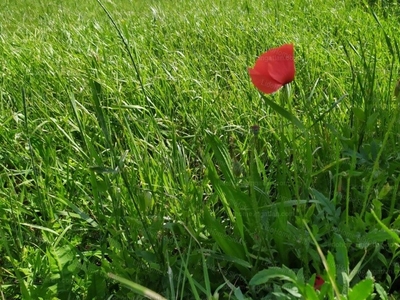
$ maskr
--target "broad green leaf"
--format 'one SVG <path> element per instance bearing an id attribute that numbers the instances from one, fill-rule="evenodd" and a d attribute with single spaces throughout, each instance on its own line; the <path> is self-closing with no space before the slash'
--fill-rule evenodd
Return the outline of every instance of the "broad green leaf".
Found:
<path id="1" fill-rule="evenodd" d="M 384 300 L 388 300 L 389 299 L 387 294 L 383 287 L 378 283 L 375 283 L 375 289 L 378 294 L 379 294 L 380 298 L 380 299 Z"/>
<path id="2" fill-rule="evenodd" d="M 350 281 L 348 273 L 344 272 L 341 272 L 341 277 L 343 282 L 342 293 L 342 294 L 347 295 L 348 295 L 348 294 L 350 287 Z"/>
<path id="3" fill-rule="evenodd" d="M 300 298 L 302 296 L 300 292 L 299 293 L 299 289 L 295 284 L 291 283 L 285 283 L 284 285 L 283 283 L 282 289 L 288 292 L 288 293 L 296 298 Z"/>
<path id="4" fill-rule="evenodd" d="M 334 257 L 331 252 L 328 251 L 327 259 L 327 263 L 328 267 L 327 271 L 331 279 L 336 280 L 336 266 Z M 332 281 L 332 285 L 334 284 Z"/>
<path id="5" fill-rule="evenodd" d="M 305 288 L 305 292 L 304 299 L 313 300 L 318 300 L 319 298 L 317 293 L 313 286 L 307 284 Z"/>
<path id="6" fill-rule="evenodd" d="M 391 239 L 391 236 L 386 231 L 377 229 L 373 229 L 373 230 L 363 235 L 359 238 L 359 242 L 356 244 L 362 248 L 366 248 L 371 245 L 381 244 L 381 243 L 390 239 Z"/>
<path id="7" fill-rule="evenodd" d="M 239 300 L 245 300 L 247 299 L 243 294 L 241 291 L 242 290 L 238 287 L 234 289 L 234 293 L 235 297 Z"/>
<path id="8" fill-rule="evenodd" d="M 364 279 L 351 289 L 349 293 L 348 298 L 350 300 L 362 300 L 366 299 L 372 294 L 373 290 L 373 280 L 371 279 Z"/>
<path id="9" fill-rule="evenodd" d="M 304 284 L 305 281 L 303 268 L 299 268 L 301 269 L 297 272 L 297 282 L 303 284 Z"/>
<path id="10" fill-rule="evenodd" d="M 59 247 L 55 248 L 51 247 L 48 252 L 48 257 L 50 269 L 52 274 L 52 278 L 56 279 L 64 275 L 67 275 L 74 272 L 77 266 L 74 262 L 75 258 L 74 253 L 70 246 L 66 245 L 67 246 Z"/>
<path id="11" fill-rule="evenodd" d="M 337 266 L 338 284 L 341 288 L 342 292 L 347 291 L 349 287 L 348 284 L 348 280 L 344 280 L 344 276 L 349 273 L 349 263 L 347 249 L 346 245 L 341 235 L 334 233 L 333 240 L 333 241 L 335 248 L 335 258 Z"/>
<path id="12" fill-rule="evenodd" d="M 389 229 L 386 225 L 382 223 L 379 218 L 378 218 L 373 210 L 371 210 L 371 212 L 375 218 L 376 220 L 383 229 L 397 242 L 395 243 L 400 243 L 400 239 L 398 235 L 393 231 Z"/>
<path id="13" fill-rule="evenodd" d="M 343 271 L 346 273 L 350 272 L 349 271 L 349 263 L 348 256 L 347 247 L 341 235 L 334 233 L 333 240 L 333 241 L 335 248 L 335 258 L 337 265 L 341 267 L 342 268 L 338 271 Z"/>
<path id="14" fill-rule="evenodd" d="M 107 285 L 104 274 L 102 274 L 100 270 L 92 270 L 93 273 L 90 273 L 89 277 L 90 279 L 89 281 L 90 283 L 87 289 L 87 299 L 101 299 L 106 293 L 106 289 Z"/>
<path id="15" fill-rule="evenodd" d="M 294 283 L 296 283 L 297 279 L 297 277 L 295 273 L 291 270 L 285 267 L 283 268 L 275 267 L 271 267 L 271 268 L 263 270 L 259 272 L 255 275 L 253 277 L 248 284 L 253 285 L 258 285 L 263 284 L 267 282 L 272 279 L 276 279 L 288 281 Z"/>
<path id="16" fill-rule="evenodd" d="M 377 255 L 377 257 L 381 263 L 385 266 L 385 268 L 389 269 L 390 259 L 389 259 L 384 255 L 380 252 L 378 252 Z"/>

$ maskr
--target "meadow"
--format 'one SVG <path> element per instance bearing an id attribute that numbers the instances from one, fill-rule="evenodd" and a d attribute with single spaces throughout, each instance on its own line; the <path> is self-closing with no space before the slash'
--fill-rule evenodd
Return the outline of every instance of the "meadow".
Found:
<path id="1" fill-rule="evenodd" d="M 279 0 L 275 1 L 148 0 L 60 1 L 2 0 L 0 8 L 0 299 L 350 299 L 400 299 L 400 206 L 398 200 L 400 196 L 400 95 L 394 92 L 400 76 L 400 7 L 396 1 Z M 247 71 L 264 51 L 288 43 L 294 43 L 296 72 L 295 80 L 274 94 L 264 95 L 253 86 Z"/>

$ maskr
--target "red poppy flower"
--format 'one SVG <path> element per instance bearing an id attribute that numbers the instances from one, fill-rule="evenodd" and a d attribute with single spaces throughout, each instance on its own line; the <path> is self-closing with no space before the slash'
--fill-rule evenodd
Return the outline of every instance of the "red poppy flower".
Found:
<path id="1" fill-rule="evenodd" d="M 319 290 L 320 290 L 321 287 L 324 283 L 325 282 L 320 275 L 317 275 L 314 283 L 314 289 Z"/>
<path id="2" fill-rule="evenodd" d="M 286 44 L 280 47 L 271 49 L 261 55 L 256 61 L 254 68 L 249 68 L 249 74 L 254 85 L 262 92 L 268 94 L 275 92 L 281 88 L 284 85 L 294 80 L 295 75 L 294 52 L 294 48 L 293 44 Z"/>

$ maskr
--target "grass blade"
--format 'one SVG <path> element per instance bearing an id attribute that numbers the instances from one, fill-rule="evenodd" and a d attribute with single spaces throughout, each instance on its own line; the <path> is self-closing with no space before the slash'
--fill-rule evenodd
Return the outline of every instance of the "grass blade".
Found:
<path id="1" fill-rule="evenodd" d="M 124 278 L 119 276 L 112 273 L 108 273 L 107 276 L 112 279 L 117 281 L 134 291 L 136 294 L 147 297 L 148 298 L 154 300 L 168 300 L 159 294 L 141 285 Z"/>

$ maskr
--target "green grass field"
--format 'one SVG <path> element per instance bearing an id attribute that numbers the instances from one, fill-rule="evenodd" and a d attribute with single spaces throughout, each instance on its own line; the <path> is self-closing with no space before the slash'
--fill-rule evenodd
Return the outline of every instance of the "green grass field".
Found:
<path id="1" fill-rule="evenodd" d="M 0 8 L 0 299 L 318 299 L 400 299 L 400 189 L 400 108 L 394 92 L 400 71 L 400 7 L 395 1 L 307 0 L 254 1 L 124 0 L 104 1 L 104 8 L 96 1 L 61 0 L 57 1 L 2 0 Z M 273 95 L 261 95 L 251 82 L 248 70 L 263 51 L 291 42 L 295 47 L 296 78 L 292 83 Z M 317 274 L 326 282 L 317 290 L 313 284 Z"/>

